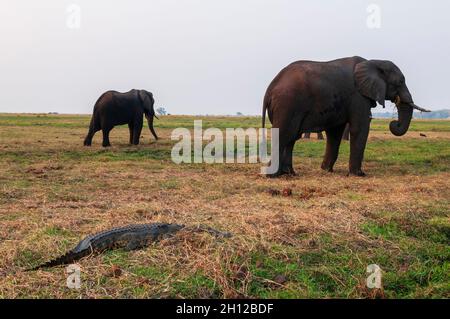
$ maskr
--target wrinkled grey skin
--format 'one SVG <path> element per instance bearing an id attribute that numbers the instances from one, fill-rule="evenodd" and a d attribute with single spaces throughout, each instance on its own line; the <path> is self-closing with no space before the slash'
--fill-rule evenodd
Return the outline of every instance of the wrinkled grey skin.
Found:
<path id="1" fill-rule="evenodd" d="M 153 94 L 145 90 L 134 90 L 124 93 L 113 91 L 108 91 L 101 95 L 95 104 L 91 121 L 88 133 L 84 141 L 84 146 L 90 146 L 94 135 L 97 131 L 102 130 L 103 136 L 103 140 L 102 145 L 105 147 L 110 146 L 109 135 L 114 126 L 119 125 L 128 124 L 130 135 L 129 144 L 138 145 L 143 125 L 143 115 L 147 118 L 149 128 L 155 139 L 158 139 L 153 126 L 153 118 L 156 117 L 154 109 L 154 102 Z"/>
<path id="2" fill-rule="evenodd" d="M 337 159 L 341 140 L 346 124 L 350 124 L 350 150 L 349 175 L 365 176 L 361 168 L 365 148 L 369 132 L 371 115 L 371 108 L 376 107 L 377 102 L 384 106 L 387 99 L 395 102 L 398 109 L 398 120 L 390 122 L 390 131 L 397 136 L 404 135 L 408 130 L 414 109 L 426 111 L 415 105 L 402 73 L 398 67 L 390 61 L 376 60 L 369 60 L 356 56 L 327 62 L 301 61 L 295 62 L 283 69 L 270 84 L 265 94 L 263 108 L 263 127 L 264 127 L 266 109 L 273 128 L 279 128 L 280 141 L 279 145 L 280 163 L 278 172 L 270 176 L 277 176 L 285 174 L 295 175 L 292 163 L 292 153 L 295 143 L 303 133 L 308 133 L 325 131 L 327 136 L 327 143 L 324 157 L 321 168 L 331 172 Z"/>
<path id="3" fill-rule="evenodd" d="M 187 227 L 183 225 L 162 223 L 156 223 L 152 224 L 138 224 L 115 228 L 92 235 L 88 236 L 79 242 L 77 246 L 62 256 L 28 270 L 29 271 L 71 263 L 84 257 L 94 253 L 99 253 L 103 251 L 118 248 L 123 248 L 126 250 L 133 250 L 148 246 L 149 244 L 171 236 L 183 229 L 195 232 L 206 232 L 217 237 L 231 237 L 231 234 L 227 232 L 221 232 L 206 226 Z"/>

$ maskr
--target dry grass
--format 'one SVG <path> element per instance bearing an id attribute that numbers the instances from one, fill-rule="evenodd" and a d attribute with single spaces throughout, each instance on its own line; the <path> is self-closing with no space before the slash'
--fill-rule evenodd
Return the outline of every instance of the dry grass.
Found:
<path id="1" fill-rule="evenodd" d="M 289 298 L 304 297 L 450 297 L 449 264 L 450 134 L 448 129 L 423 131 L 417 129 L 398 141 L 385 132 L 377 130 L 371 134 L 365 165 L 368 178 L 346 177 L 348 152 L 345 148 L 333 175 L 319 170 L 324 145 L 320 140 L 301 141 L 296 148 L 295 166 L 300 176 L 292 178 L 267 179 L 258 175 L 259 165 L 242 164 L 230 165 L 176 165 L 170 161 L 170 132 L 177 123 L 193 121 L 187 117 L 164 117 L 157 132 L 163 140 L 149 142 L 149 131 L 144 131 L 143 143 L 136 147 L 128 146 L 128 128 L 116 128 L 111 135 L 112 148 L 105 150 L 100 147 L 100 133 L 91 148 L 81 147 L 89 118 L 57 116 L 42 121 L 20 117 L 5 117 L 0 117 L 0 298 L 39 297 L 74 298 L 198 297 L 202 298 L 263 297 Z M 74 245 L 85 235 L 108 228 L 133 223 L 152 223 L 157 221 L 207 225 L 234 233 L 234 238 L 218 240 L 206 234 L 180 234 L 146 249 L 133 252 L 115 251 L 82 260 L 82 290 L 67 289 L 64 268 L 33 272 L 23 272 L 24 268 L 55 257 Z M 383 291 L 370 291 L 365 287 L 366 265 L 376 262 L 385 271 Z M 292 188 L 292 196 L 272 196 L 267 190 Z M 213 119 L 211 125 L 226 120 L 237 126 L 240 120 L 231 118 Z M 391 147 L 397 148 L 394 156 L 389 153 Z"/>

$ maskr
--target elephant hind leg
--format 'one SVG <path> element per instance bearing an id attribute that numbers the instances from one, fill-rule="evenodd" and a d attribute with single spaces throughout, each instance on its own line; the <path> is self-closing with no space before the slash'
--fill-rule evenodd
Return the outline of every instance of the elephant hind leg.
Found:
<path id="1" fill-rule="evenodd" d="M 301 133 L 300 129 L 302 125 L 304 118 L 304 114 L 300 113 L 296 114 L 293 118 L 286 113 L 285 116 L 278 120 L 272 127 L 279 127 L 279 156 L 280 158 L 279 163 L 279 167 L 277 173 L 273 176 L 290 175 L 296 175 L 295 171 L 293 167 L 293 149 L 297 140 L 301 137 Z"/>
<path id="2" fill-rule="evenodd" d="M 327 171 L 332 172 L 335 163 L 338 157 L 340 144 L 345 127 L 346 124 L 331 128 L 326 131 L 327 138 L 325 155 L 321 167 L 322 169 Z"/>
<path id="3" fill-rule="evenodd" d="M 84 140 L 84 146 L 91 146 L 93 137 L 95 133 L 93 130 L 89 129 L 89 131 L 87 135 Z"/>
<path id="4" fill-rule="evenodd" d="M 94 119 L 92 119 L 91 122 L 88 133 L 84 141 L 84 146 L 91 146 L 93 137 L 98 130 L 99 132 L 99 129 L 95 127 Z"/>

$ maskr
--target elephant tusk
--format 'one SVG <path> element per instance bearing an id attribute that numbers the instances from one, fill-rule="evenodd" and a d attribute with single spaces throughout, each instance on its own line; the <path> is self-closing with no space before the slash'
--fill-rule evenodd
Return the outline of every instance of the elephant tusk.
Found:
<path id="1" fill-rule="evenodd" d="M 414 104 L 415 103 L 410 103 L 410 106 L 414 107 L 412 108 L 418 110 L 422 112 L 431 112 L 431 111 L 420 107 Z M 395 98 L 394 102 L 397 107 L 399 107 L 402 103 L 400 96 L 397 95 Z"/>
<path id="2" fill-rule="evenodd" d="M 413 103 L 411 103 L 411 105 L 413 108 L 422 112 L 431 112 L 431 110 L 429 110 L 422 108 L 418 106 Z"/>

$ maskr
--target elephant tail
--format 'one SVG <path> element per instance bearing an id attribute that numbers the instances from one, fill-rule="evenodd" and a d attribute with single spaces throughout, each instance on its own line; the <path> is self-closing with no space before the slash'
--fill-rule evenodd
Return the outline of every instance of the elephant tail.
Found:
<path id="1" fill-rule="evenodd" d="M 266 111 L 270 104 L 270 99 L 267 93 L 266 96 L 265 95 L 263 103 L 262 118 L 262 128 L 265 128 L 265 125 Z"/>

